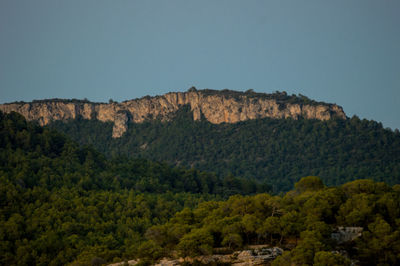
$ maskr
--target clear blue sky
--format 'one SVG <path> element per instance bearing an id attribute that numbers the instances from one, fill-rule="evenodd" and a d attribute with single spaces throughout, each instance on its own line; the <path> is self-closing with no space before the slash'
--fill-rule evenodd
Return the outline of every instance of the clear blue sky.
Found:
<path id="1" fill-rule="evenodd" d="M 49 98 L 87 98 L 93 101 L 107 101 L 111 98 L 118 101 L 175 91 L 183 91 L 194 85 L 198 88 L 246 90 L 251 88 L 259 92 L 270 92 L 281 90 L 296 94 L 300 93 L 317 100 L 340 104 L 349 116 L 356 114 L 360 117 L 380 121 L 385 127 L 400 128 L 400 0 L 394 0 L 275 0 L 196 0 L 136 0 L 0 0 L 0 102 Z"/>

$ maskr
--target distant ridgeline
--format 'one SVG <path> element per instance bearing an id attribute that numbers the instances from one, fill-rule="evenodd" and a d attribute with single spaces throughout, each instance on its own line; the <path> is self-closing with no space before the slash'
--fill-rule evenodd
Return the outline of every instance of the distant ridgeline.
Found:
<path id="1" fill-rule="evenodd" d="M 0 109 L 5 111 L 16 110 L 29 119 L 34 119 L 66 133 L 81 144 L 91 144 L 108 156 L 123 155 L 167 162 L 171 164 L 215 172 L 220 176 L 232 175 L 249 178 L 255 178 L 270 183 L 276 192 L 289 190 L 301 176 L 319 175 L 327 185 L 337 185 L 360 178 L 368 178 L 393 184 L 400 183 L 400 133 L 383 128 L 381 124 L 373 121 L 361 120 L 356 117 L 347 118 L 341 107 L 311 100 L 304 96 L 290 96 L 285 93 L 264 94 L 251 91 L 246 92 L 203 90 L 191 89 L 183 93 L 169 93 L 163 96 L 149 97 L 118 103 L 113 102 L 97 104 L 74 101 L 67 102 L 50 100 L 31 103 L 18 103 L 2 105 Z"/>
<path id="2" fill-rule="evenodd" d="M 313 101 L 304 96 L 288 96 L 285 92 L 272 94 L 256 93 L 250 90 L 245 93 L 227 90 L 220 91 L 206 90 L 197 91 L 194 87 L 186 92 L 174 92 L 154 97 L 147 96 L 140 99 L 131 100 L 120 103 L 110 101 L 110 103 L 92 103 L 85 100 L 65 100 L 55 99 L 35 101 L 30 103 L 18 102 L 0 105 L 0 110 L 7 113 L 13 111 L 23 114 L 27 120 L 37 120 L 42 126 L 58 120 L 65 121 L 78 118 L 89 119 L 96 119 L 103 122 L 113 122 L 113 138 L 121 137 L 127 130 L 129 122 L 139 123 L 149 120 L 158 119 L 164 121 L 170 120 L 172 115 L 183 107 L 187 105 L 193 113 L 193 120 L 198 120 L 202 117 L 213 124 L 232 123 L 253 119 L 269 117 L 274 118 L 290 118 L 297 119 L 301 117 L 308 119 L 328 120 L 335 117 L 346 119 L 346 117 L 341 107 L 331 104 L 327 104 Z"/>

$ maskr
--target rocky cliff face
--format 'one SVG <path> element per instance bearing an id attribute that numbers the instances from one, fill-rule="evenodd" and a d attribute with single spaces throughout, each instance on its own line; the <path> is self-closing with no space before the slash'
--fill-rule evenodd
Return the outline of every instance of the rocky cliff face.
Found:
<path id="1" fill-rule="evenodd" d="M 229 91 L 212 91 L 208 90 L 200 91 L 192 89 L 186 92 L 172 92 L 161 96 L 140 98 L 119 103 L 95 103 L 79 101 L 61 100 L 50 100 L 36 101 L 29 103 L 13 103 L 0 105 L 0 110 L 7 113 L 13 111 L 20 113 L 28 120 L 36 120 L 42 125 L 48 124 L 52 121 L 74 119 L 81 117 L 85 119 L 97 119 L 104 122 L 110 121 L 114 123 L 113 132 L 113 138 L 121 137 L 127 129 L 129 122 L 139 123 L 149 119 L 160 119 L 164 121 L 171 119 L 171 115 L 184 105 L 189 105 L 193 114 L 193 120 L 199 120 L 202 116 L 210 122 L 215 124 L 224 123 L 234 123 L 245 120 L 269 117 L 277 119 L 288 118 L 297 119 L 301 117 L 308 119 L 328 120 L 334 118 L 347 119 L 341 107 L 336 105 L 302 100 L 296 96 L 288 96 L 284 93 L 276 94 L 244 93 Z"/>

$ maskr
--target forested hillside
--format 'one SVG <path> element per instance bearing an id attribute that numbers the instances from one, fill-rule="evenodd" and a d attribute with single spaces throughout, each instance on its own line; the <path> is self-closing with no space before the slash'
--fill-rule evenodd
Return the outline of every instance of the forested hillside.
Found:
<path id="1" fill-rule="evenodd" d="M 301 176 L 313 175 L 320 176 L 326 185 L 339 185 L 349 181 L 361 178 L 371 178 L 377 181 L 384 181 L 390 184 L 400 183 L 400 133 L 383 128 L 381 124 L 373 121 L 361 120 L 356 117 L 347 120 L 335 119 L 324 121 L 305 119 L 275 119 L 265 118 L 230 124 L 212 124 L 204 119 L 194 122 L 189 109 L 182 108 L 170 122 L 163 122 L 156 120 L 139 123 L 130 123 L 128 131 L 119 139 L 111 139 L 112 124 L 91 120 L 76 119 L 66 123 L 58 121 L 50 126 L 66 133 L 81 144 L 91 144 L 108 156 L 115 155 L 125 155 L 129 157 L 140 157 L 186 167 L 193 167 L 201 170 L 214 171 L 219 176 L 233 175 L 265 181 L 272 185 L 274 191 L 288 191 Z"/>
<path id="2" fill-rule="evenodd" d="M 326 187 L 320 178 L 312 176 L 301 179 L 292 191 L 280 196 L 265 194 L 267 187 L 249 179 L 236 178 L 230 175 L 222 179 L 213 174 L 192 169 L 172 168 L 165 164 L 124 157 L 114 157 L 106 158 L 89 146 L 81 147 L 61 134 L 33 123 L 27 123 L 21 115 L 14 113 L 6 115 L 0 112 L 0 265 L 99 265 L 103 263 L 135 258 L 141 258 L 143 264 L 153 262 L 164 256 L 194 256 L 222 251 L 227 252 L 245 248 L 251 244 L 263 244 L 279 246 L 285 249 L 285 253 L 274 261 L 272 265 L 350 265 L 351 260 L 361 265 L 397 265 L 400 261 L 400 185 L 390 186 L 384 183 L 370 180 L 357 180 L 338 187 Z M 376 147 L 397 143 L 398 134 L 384 130 L 378 124 L 352 119 L 350 129 L 360 125 L 377 134 L 379 140 L 371 141 Z M 208 127 L 217 132 L 228 132 L 207 123 L 193 123 L 183 112 L 180 118 L 166 125 L 171 130 L 180 120 L 180 126 L 193 132 Z M 331 237 L 341 226 L 357 227 L 362 230 L 361 236 L 351 241 L 341 242 Z M 165 130 L 163 122 L 147 123 L 155 130 Z M 333 124 L 315 124 L 302 121 L 304 126 L 310 125 L 321 129 Z M 380 154 L 383 150 L 366 153 L 372 164 L 371 154 Z M 393 158 L 382 157 L 381 164 L 388 160 L 393 164 Z M 395 178 L 388 174 L 388 180 L 395 182 Z M 388 156 L 396 154 L 394 147 Z M 177 130 L 168 136 L 180 134 Z M 234 126 L 231 131 L 240 132 Z M 239 195 L 260 193 L 252 196 Z M 273 120 L 279 125 L 284 122 Z M 250 129 L 254 124 L 246 124 Z"/>
<path id="3" fill-rule="evenodd" d="M 92 259 L 109 262 L 136 255 L 138 246 L 144 239 L 144 232 L 151 226 L 165 222 L 176 212 L 185 207 L 194 207 L 200 202 L 212 199 L 222 199 L 237 193 L 248 194 L 267 191 L 268 187 L 253 181 L 228 176 L 222 179 L 213 174 L 192 169 L 172 168 L 166 165 L 141 159 L 129 159 L 120 157 L 109 160 L 89 146 L 81 147 L 63 135 L 53 130 L 43 128 L 34 123 L 27 123 L 21 115 L 13 113 L 7 115 L 0 112 L 0 265 L 63 265 L 74 262 L 79 265 L 89 265 Z"/>
<path id="4" fill-rule="evenodd" d="M 400 185 L 391 187 L 384 183 L 370 180 L 357 180 L 338 187 L 325 187 L 318 177 L 306 177 L 297 182 L 295 189 L 282 196 L 273 196 L 266 194 L 260 194 L 253 196 L 232 196 L 226 201 L 211 201 L 202 203 L 195 209 L 186 208 L 179 212 L 166 223 L 149 228 L 146 233 L 147 240 L 139 249 L 139 255 L 145 260 L 156 260 L 164 256 L 195 256 L 214 253 L 222 249 L 226 252 L 245 248 L 250 244 L 266 244 L 283 247 L 287 250 L 272 262 L 272 265 L 353 265 L 351 261 L 357 265 L 399 265 L 400 258 Z M 338 241 L 331 235 L 337 231 L 338 226 L 350 227 L 361 231 L 361 235 L 356 235 L 353 240 Z"/>

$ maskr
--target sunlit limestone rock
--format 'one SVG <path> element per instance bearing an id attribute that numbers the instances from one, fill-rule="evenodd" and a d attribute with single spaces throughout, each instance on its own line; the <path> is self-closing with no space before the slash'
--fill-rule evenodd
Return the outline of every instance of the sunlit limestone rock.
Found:
<path id="1" fill-rule="evenodd" d="M 226 123 L 235 123 L 248 120 L 268 117 L 278 119 L 288 118 L 297 119 L 301 118 L 308 119 L 328 120 L 334 118 L 347 119 L 341 107 L 334 104 L 319 103 L 311 101 L 307 102 L 292 100 L 284 101 L 277 96 L 283 96 L 289 99 L 295 99 L 297 96 L 286 97 L 286 93 L 270 94 L 229 91 L 199 90 L 193 88 L 186 92 L 173 92 L 160 96 L 152 97 L 148 96 L 138 99 L 130 100 L 119 103 L 114 102 L 106 103 L 95 103 L 77 100 L 61 100 L 57 99 L 36 101 L 29 103 L 13 103 L 0 105 L 0 110 L 7 113 L 14 111 L 20 113 L 28 120 L 37 120 L 42 126 L 57 120 L 65 121 L 80 117 L 84 119 L 97 119 L 103 122 L 114 122 L 112 137 L 116 138 L 120 137 L 126 132 L 129 122 L 140 123 L 149 119 L 159 119 L 166 121 L 171 119 L 171 115 L 184 105 L 190 106 L 194 120 L 199 120 L 203 117 L 211 123 L 215 124 Z"/>

